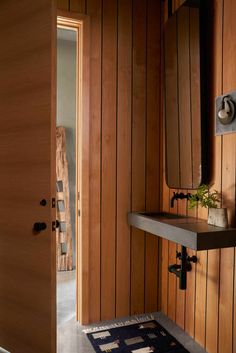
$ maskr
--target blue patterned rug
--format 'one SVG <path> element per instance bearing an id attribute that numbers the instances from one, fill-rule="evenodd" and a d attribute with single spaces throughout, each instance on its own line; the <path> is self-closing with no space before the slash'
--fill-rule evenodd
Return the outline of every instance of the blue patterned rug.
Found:
<path id="1" fill-rule="evenodd" d="M 153 353 L 151 352 L 160 353 L 189 353 L 175 338 L 158 323 L 154 320 L 142 322 L 135 324 L 113 328 L 101 331 L 97 331 L 90 333 L 86 333 L 96 353 L 104 352 L 108 353 Z"/>

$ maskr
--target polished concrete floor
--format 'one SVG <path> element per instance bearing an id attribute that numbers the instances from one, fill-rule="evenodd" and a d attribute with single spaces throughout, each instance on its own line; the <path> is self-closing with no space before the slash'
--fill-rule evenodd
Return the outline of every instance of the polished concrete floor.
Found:
<path id="1" fill-rule="evenodd" d="M 63 272 L 58 274 L 57 303 L 58 301 L 58 344 L 57 353 L 95 353 L 83 330 L 95 327 L 96 326 L 100 327 L 126 321 L 131 319 L 142 318 L 142 315 L 130 318 L 117 319 L 112 321 L 99 323 L 98 325 L 91 325 L 87 327 L 84 327 L 78 324 L 75 319 L 75 272 Z M 175 337 L 188 349 L 190 353 L 207 353 L 201 347 L 182 330 L 176 326 L 173 322 L 161 313 L 153 313 L 152 316 Z"/>
<path id="2" fill-rule="evenodd" d="M 57 323 L 58 327 L 59 327 L 69 322 L 74 319 L 75 319 L 76 315 L 76 271 L 69 271 L 67 272 L 58 272 L 57 277 Z"/>

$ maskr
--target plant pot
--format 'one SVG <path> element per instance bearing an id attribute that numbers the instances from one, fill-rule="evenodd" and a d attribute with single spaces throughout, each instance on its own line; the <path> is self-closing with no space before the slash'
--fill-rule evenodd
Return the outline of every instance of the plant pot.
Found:
<path id="1" fill-rule="evenodd" d="M 209 208 L 208 211 L 208 224 L 220 227 L 227 228 L 228 226 L 228 219 L 227 208 Z"/>

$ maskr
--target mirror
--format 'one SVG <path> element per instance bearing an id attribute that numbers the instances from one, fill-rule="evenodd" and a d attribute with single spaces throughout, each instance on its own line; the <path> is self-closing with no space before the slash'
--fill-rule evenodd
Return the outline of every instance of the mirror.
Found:
<path id="1" fill-rule="evenodd" d="M 202 28 L 202 21 L 200 21 L 200 1 L 189 0 L 184 3 L 168 20 L 165 25 L 164 49 L 165 69 L 165 115 L 166 167 L 166 181 L 168 186 L 172 188 L 193 189 L 197 188 L 204 180 L 205 176 L 204 149 L 204 116 L 206 119 L 204 99 L 205 96 L 203 91 L 205 86 L 203 80 L 205 76 L 202 65 L 205 62 L 203 56 L 204 52 L 201 38 Z"/>

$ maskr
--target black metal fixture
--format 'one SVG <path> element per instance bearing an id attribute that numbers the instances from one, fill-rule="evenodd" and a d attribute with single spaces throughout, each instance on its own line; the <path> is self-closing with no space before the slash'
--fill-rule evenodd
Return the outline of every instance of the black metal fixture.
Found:
<path id="1" fill-rule="evenodd" d="M 47 203 L 46 199 L 42 199 L 40 202 L 41 207 L 42 206 L 46 206 L 47 204 Z"/>
<path id="2" fill-rule="evenodd" d="M 174 201 L 180 199 L 180 200 L 185 199 L 189 200 L 192 195 L 193 194 L 189 193 L 185 194 L 181 192 L 182 193 L 174 192 L 172 197 L 171 200 L 170 207 L 173 208 L 174 206 Z"/>
<path id="3" fill-rule="evenodd" d="M 179 279 L 179 289 L 184 290 L 186 290 L 187 286 L 187 272 L 190 272 L 192 269 L 192 264 L 190 263 L 197 263 L 197 258 L 198 257 L 194 256 L 191 257 L 187 255 L 187 250 L 185 246 L 182 246 L 181 252 L 177 252 L 176 255 L 176 259 L 180 260 L 182 264 L 177 264 L 169 265 L 168 270 L 171 273 L 175 274 Z"/>
<path id="4" fill-rule="evenodd" d="M 47 226 L 46 223 L 42 222 L 38 222 L 34 223 L 33 229 L 36 233 L 46 230 Z"/>

